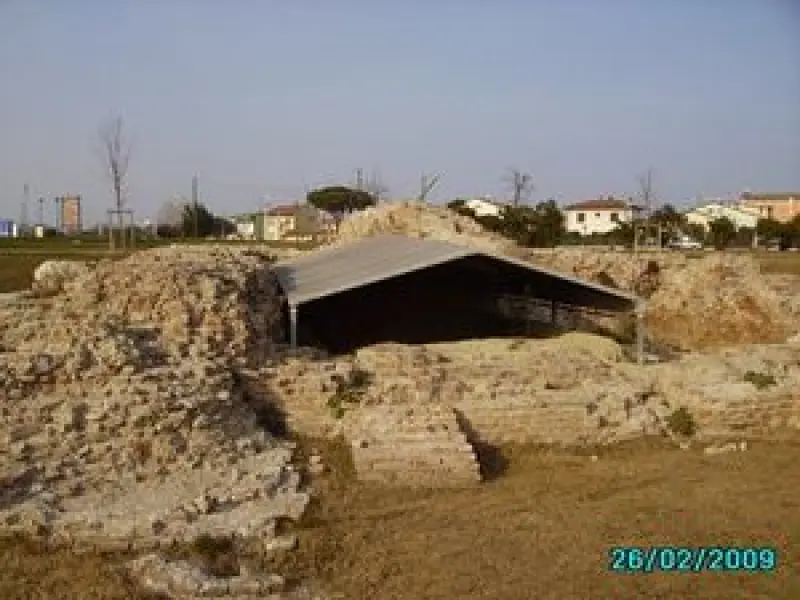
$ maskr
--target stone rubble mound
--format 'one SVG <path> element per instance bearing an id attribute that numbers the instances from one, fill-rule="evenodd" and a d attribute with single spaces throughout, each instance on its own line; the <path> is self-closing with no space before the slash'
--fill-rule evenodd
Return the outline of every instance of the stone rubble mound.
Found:
<path id="1" fill-rule="evenodd" d="M 244 396 L 235 375 L 236 367 L 275 354 L 279 319 L 277 285 L 269 270 L 270 256 L 241 248 L 181 247 L 142 251 L 118 262 L 105 261 L 66 282 L 55 295 L 44 298 L 17 298 L 0 306 L 0 523 L 7 530 L 48 534 L 69 543 L 89 539 L 101 544 L 148 547 L 207 534 L 273 537 L 277 519 L 298 520 L 308 500 L 292 461 L 292 444 L 268 434 Z"/>
<path id="2" fill-rule="evenodd" d="M 605 285 L 633 292 L 648 299 L 647 320 L 649 336 L 655 343 L 684 350 L 752 343 L 775 343 L 784 341 L 793 333 L 790 308 L 761 273 L 757 263 L 751 256 L 726 253 L 712 253 L 699 259 L 672 253 L 643 253 L 637 260 L 628 253 L 578 248 L 560 248 L 552 251 L 517 250 L 516 253 L 537 264 Z"/>
<path id="3" fill-rule="evenodd" d="M 779 297 L 763 277 L 755 260 L 749 256 L 715 253 L 707 257 L 690 262 L 683 268 L 666 269 L 662 275 L 663 283 L 651 299 L 648 309 L 648 325 L 653 334 L 665 343 L 684 348 L 697 349 L 715 346 L 760 343 L 779 343 L 785 341 L 793 332 L 789 314 L 782 305 Z"/>
<path id="4" fill-rule="evenodd" d="M 193 359 L 248 358 L 257 359 L 269 354 L 280 324 L 277 283 L 269 270 L 270 257 L 261 253 L 232 248 L 199 248 L 183 247 L 143 251 L 117 262 L 106 261 L 65 284 L 60 294 L 42 301 L 8 303 L 0 306 L 0 381 L 5 394 L 19 395 L 18 389 L 32 384 L 94 379 L 121 374 L 130 374 L 161 365 L 175 365 Z"/>
<path id="5" fill-rule="evenodd" d="M 337 236 L 332 245 L 342 244 L 381 234 L 399 234 L 414 238 L 429 239 L 471 246 L 490 252 L 505 252 L 514 243 L 502 237 L 488 232 L 472 219 L 458 214 L 444 207 L 414 202 L 382 204 L 351 215 L 341 222 Z"/>
<path id="6" fill-rule="evenodd" d="M 33 275 L 33 289 L 37 292 L 45 295 L 57 293 L 61 291 L 66 283 L 75 279 L 83 275 L 89 270 L 89 266 L 84 263 L 79 261 L 61 260 L 46 260 L 35 269 Z"/>

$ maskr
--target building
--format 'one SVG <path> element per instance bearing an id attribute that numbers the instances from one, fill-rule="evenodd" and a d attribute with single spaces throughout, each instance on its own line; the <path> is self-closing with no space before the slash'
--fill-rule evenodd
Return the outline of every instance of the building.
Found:
<path id="1" fill-rule="evenodd" d="M 686 220 L 689 224 L 700 225 L 707 231 L 710 229 L 710 223 L 715 220 L 721 218 L 727 218 L 733 223 L 737 230 L 744 227 L 749 228 L 755 228 L 759 218 L 759 214 L 751 209 L 750 210 L 728 205 L 718 202 L 714 202 L 696 207 L 685 213 Z"/>
<path id="2" fill-rule="evenodd" d="M 0 238 L 17 238 L 19 233 L 17 225 L 14 221 L 5 219 L 0 219 Z"/>
<path id="3" fill-rule="evenodd" d="M 546 307 L 549 323 L 556 324 L 558 311 L 583 308 L 612 313 L 635 310 L 637 318 L 637 350 L 642 351 L 644 303 L 632 294 L 545 269 L 529 262 L 437 240 L 421 240 L 393 234 L 381 234 L 348 244 L 278 262 L 273 269 L 283 293 L 282 318 L 289 343 L 294 346 L 312 343 L 337 353 L 385 341 L 416 344 L 448 340 L 515 335 L 531 325 L 528 313 L 509 314 L 502 309 L 505 300 L 540 302 Z"/>
<path id="4" fill-rule="evenodd" d="M 74 196 L 64 196 L 57 198 L 57 203 L 59 207 L 57 228 L 63 233 L 68 235 L 79 234 L 82 230 L 82 218 L 81 195 Z"/>
<path id="5" fill-rule="evenodd" d="M 611 232 L 621 223 L 631 222 L 640 211 L 640 208 L 627 201 L 610 197 L 600 198 L 569 205 L 564 210 L 566 217 L 565 227 L 567 232 L 577 233 L 581 235 L 606 234 Z"/>
<path id="6" fill-rule="evenodd" d="M 778 193 L 765 193 L 745 192 L 739 195 L 738 207 L 744 210 L 755 212 L 762 218 L 774 219 L 774 220 L 785 223 L 800 215 L 800 192 Z"/>
<path id="7" fill-rule="evenodd" d="M 319 211 L 311 205 L 300 203 L 275 206 L 259 214 L 255 219 L 254 232 L 256 239 L 271 241 L 287 240 L 300 241 L 314 238 L 320 231 L 322 218 Z"/>
<path id="8" fill-rule="evenodd" d="M 256 214 L 245 214 L 243 215 L 234 215 L 229 220 L 235 229 L 235 236 L 242 239 L 255 239 L 256 219 Z"/>
<path id="9" fill-rule="evenodd" d="M 491 200 L 485 197 L 483 198 L 478 198 L 465 201 L 464 206 L 472 211 L 477 217 L 488 216 L 500 217 L 503 208 L 502 204 Z"/>
<path id="10" fill-rule="evenodd" d="M 325 211 L 320 211 L 319 233 L 321 238 L 330 238 L 337 232 L 338 226 L 336 217 L 330 213 Z"/>

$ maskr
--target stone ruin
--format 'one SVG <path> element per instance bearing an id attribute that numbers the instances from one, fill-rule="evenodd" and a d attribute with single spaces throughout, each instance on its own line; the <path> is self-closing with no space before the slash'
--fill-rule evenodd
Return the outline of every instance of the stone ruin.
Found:
<path id="1" fill-rule="evenodd" d="M 53 546 L 140 551 L 191 543 L 205 535 L 258 540 L 265 552 L 291 547 L 293 541 L 279 533 L 278 522 L 299 520 L 310 498 L 293 459 L 294 443 L 266 432 L 237 384 L 236 368 L 264 360 L 279 350 L 273 341 L 280 328 L 277 287 L 269 269 L 271 256 L 250 250 L 215 248 L 170 248 L 140 252 L 116 263 L 108 261 L 53 284 L 40 281 L 33 296 L 18 296 L 0 305 L 0 438 L 0 528 L 5 532 L 44 536 Z"/>
<path id="2" fill-rule="evenodd" d="M 796 393 L 800 379 L 800 345 L 750 346 L 713 353 L 688 355 L 677 361 L 640 367 L 627 360 L 621 346 L 610 340 L 589 334 L 569 333 L 550 340 L 497 339 L 418 345 L 382 344 L 363 349 L 348 357 L 308 356 L 280 362 L 243 375 L 243 388 L 253 402 L 280 407 L 287 428 L 312 437 L 344 437 L 351 446 L 355 469 L 360 479 L 400 485 L 471 485 L 492 474 L 480 471 L 481 452 L 509 444 L 543 444 L 570 447 L 610 444 L 651 435 L 677 438 L 669 427 L 670 415 L 682 407 L 688 408 L 700 428 L 695 440 L 753 435 L 800 428 L 800 402 Z M 766 373 L 775 381 L 763 388 L 748 380 L 748 373 Z M 358 387 L 352 383 L 354 373 L 369 374 Z"/>
<path id="3" fill-rule="evenodd" d="M 277 525 L 301 519 L 311 495 L 301 471 L 318 474 L 325 469 L 315 455 L 307 466 L 296 463 L 295 446 L 283 433 L 347 440 L 358 478 L 383 484 L 471 486 L 488 476 L 483 459 L 487 450 L 513 442 L 578 446 L 613 443 L 646 435 L 670 435 L 669 418 L 676 409 L 686 406 L 698 423 L 698 441 L 800 428 L 800 344 L 782 344 L 713 348 L 724 343 L 778 341 L 789 328 L 786 301 L 764 286 L 746 258 L 711 257 L 684 264 L 681 258 L 660 258 L 658 273 L 627 266 L 622 258 L 590 253 L 551 252 L 530 260 L 650 296 L 650 330 L 687 348 L 704 347 L 673 362 L 642 367 L 630 363 L 618 343 L 597 336 L 572 333 L 549 339 L 498 339 L 419 345 L 381 344 L 335 359 L 310 348 L 292 352 L 274 340 L 282 339 L 279 290 L 270 270 L 272 254 L 250 247 L 180 247 L 143 251 L 117 262 L 103 261 L 93 266 L 41 269 L 33 294 L 15 296 L 0 305 L 0 445 L 0 529 L 47 537 L 50 543 L 74 548 L 132 549 L 147 552 L 210 535 L 254 540 L 267 552 L 289 550 L 296 541 Z M 211 580 L 184 564 L 150 556 L 132 566 L 138 578 L 180 599 L 215 593 L 247 597 L 247 590 L 286 596 L 277 578 Z M 463 241 L 472 235 L 467 222 L 455 227 L 443 213 L 431 216 L 407 207 L 425 238 L 443 227 Z M 346 235 L 366 235 L 376 227 L 344 225 Z M 391 226 L 403 228 L 395 209 Z"/>

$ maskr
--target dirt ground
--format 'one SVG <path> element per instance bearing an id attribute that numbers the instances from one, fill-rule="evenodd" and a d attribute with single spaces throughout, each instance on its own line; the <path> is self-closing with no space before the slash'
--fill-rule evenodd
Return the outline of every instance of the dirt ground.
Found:
<path id="1" fill-rule="evenodd" d="M 280 570 L 315 579 L 348 600 L 555 599 L 627 598 L 784 599 L 800 597 L 800 472 L 800 435 L 777 442 L 751 442 L 748 451 L 708 457 L 698 450 L 683 451 L 657 442 L 642 442 L 599 451 L 596 463 L 584 455 L 534 448 L 506 448 L 496 465 L 508 461 L 505 473 L 475 489 L 450 491 L 382 489 L 354 483 L 343 451 L 329 448 L 324 452 L 334 472 L 318 482 L 322 491 L 301 527 L 299 549 L 272 564 Z M 120 557 L 76 557 L 63 553 L 49 553 L 19 542 L 7 542 L 0 550 L 0 597 L 10 600 L 42 598 L 143 599 L 117 569 Z M 625 575 L 608 573 L 609 547 L 622 545 L 775 546 L 780 552 L 778 570 L 771 574 L 726 573 Z"/>

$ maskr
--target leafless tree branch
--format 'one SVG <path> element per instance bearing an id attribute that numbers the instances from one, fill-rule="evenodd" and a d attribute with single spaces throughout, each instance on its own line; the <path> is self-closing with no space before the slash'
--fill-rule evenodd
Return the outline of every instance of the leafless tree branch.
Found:
<path id="1" fill-rule="evenodd" d="M 533 178 L 531 174 L 520 170 L 513 167 L 510 171 L 509 180 L 512 190 L 513 196 L 512 202 L 515 207 L 528 200 L 534 188 Z"/>
<path id="2" fill-rule="evenodd" d="M 653 179 L 653 170 L 649 168 L 646 172 L 638 177 L 638 182 L 639 188 L 638 195 L 645 213 L 645 218 L 650 218 L 653 203 L 655 198 L 654 194 Z"/>
<path id="3" fill-rule="evenodd" d="M 117 116 L 100 125 L 99 135 L 104 163 L 111 181 L 115 199 L 115 210 L 109 214 L 116 213 L 118 227 L 122 243 L 124 247 L 125 231 L 123 208 L 125 201 L 124 195 L 126 184 L 130 154 L 130 144 L 125 134 L 122 116 Z M 110 231 L 110 244 L 113 248 L 113 227 Z"/>
<path id="4" fill-rule="evenodd" d="M 118 116 L 109 120 L 100 127 L 99 135 L 102 146 L 104 162 L 111 180 L 115 198 L 115 207 L 117 211 L 123 210 L 125 200 L 124 195 L 130 156 L 130 144 L 125 134 L 123 118 Z M 120 213 L 119 218 L 123 219 Z"/>
<path id="5" fill-rule="evenodd" d="M 426 202 L 427 198 L 430 193 L 438 184 L 441 178 L 441 174 L 430 175 L 424 174 L 421 176 L 420 187 L 420 193 L 417 199 L 420 203 Z"/>
<path id="6" fill-rule="evenodd" d="M 367 177 L 364 186 L 364 191 L 368 192 L 378 202 L 384 200 L 388 194 L 388 187 L 383 182 L 377 172 L 373 172 L 370 176 Z"/>

